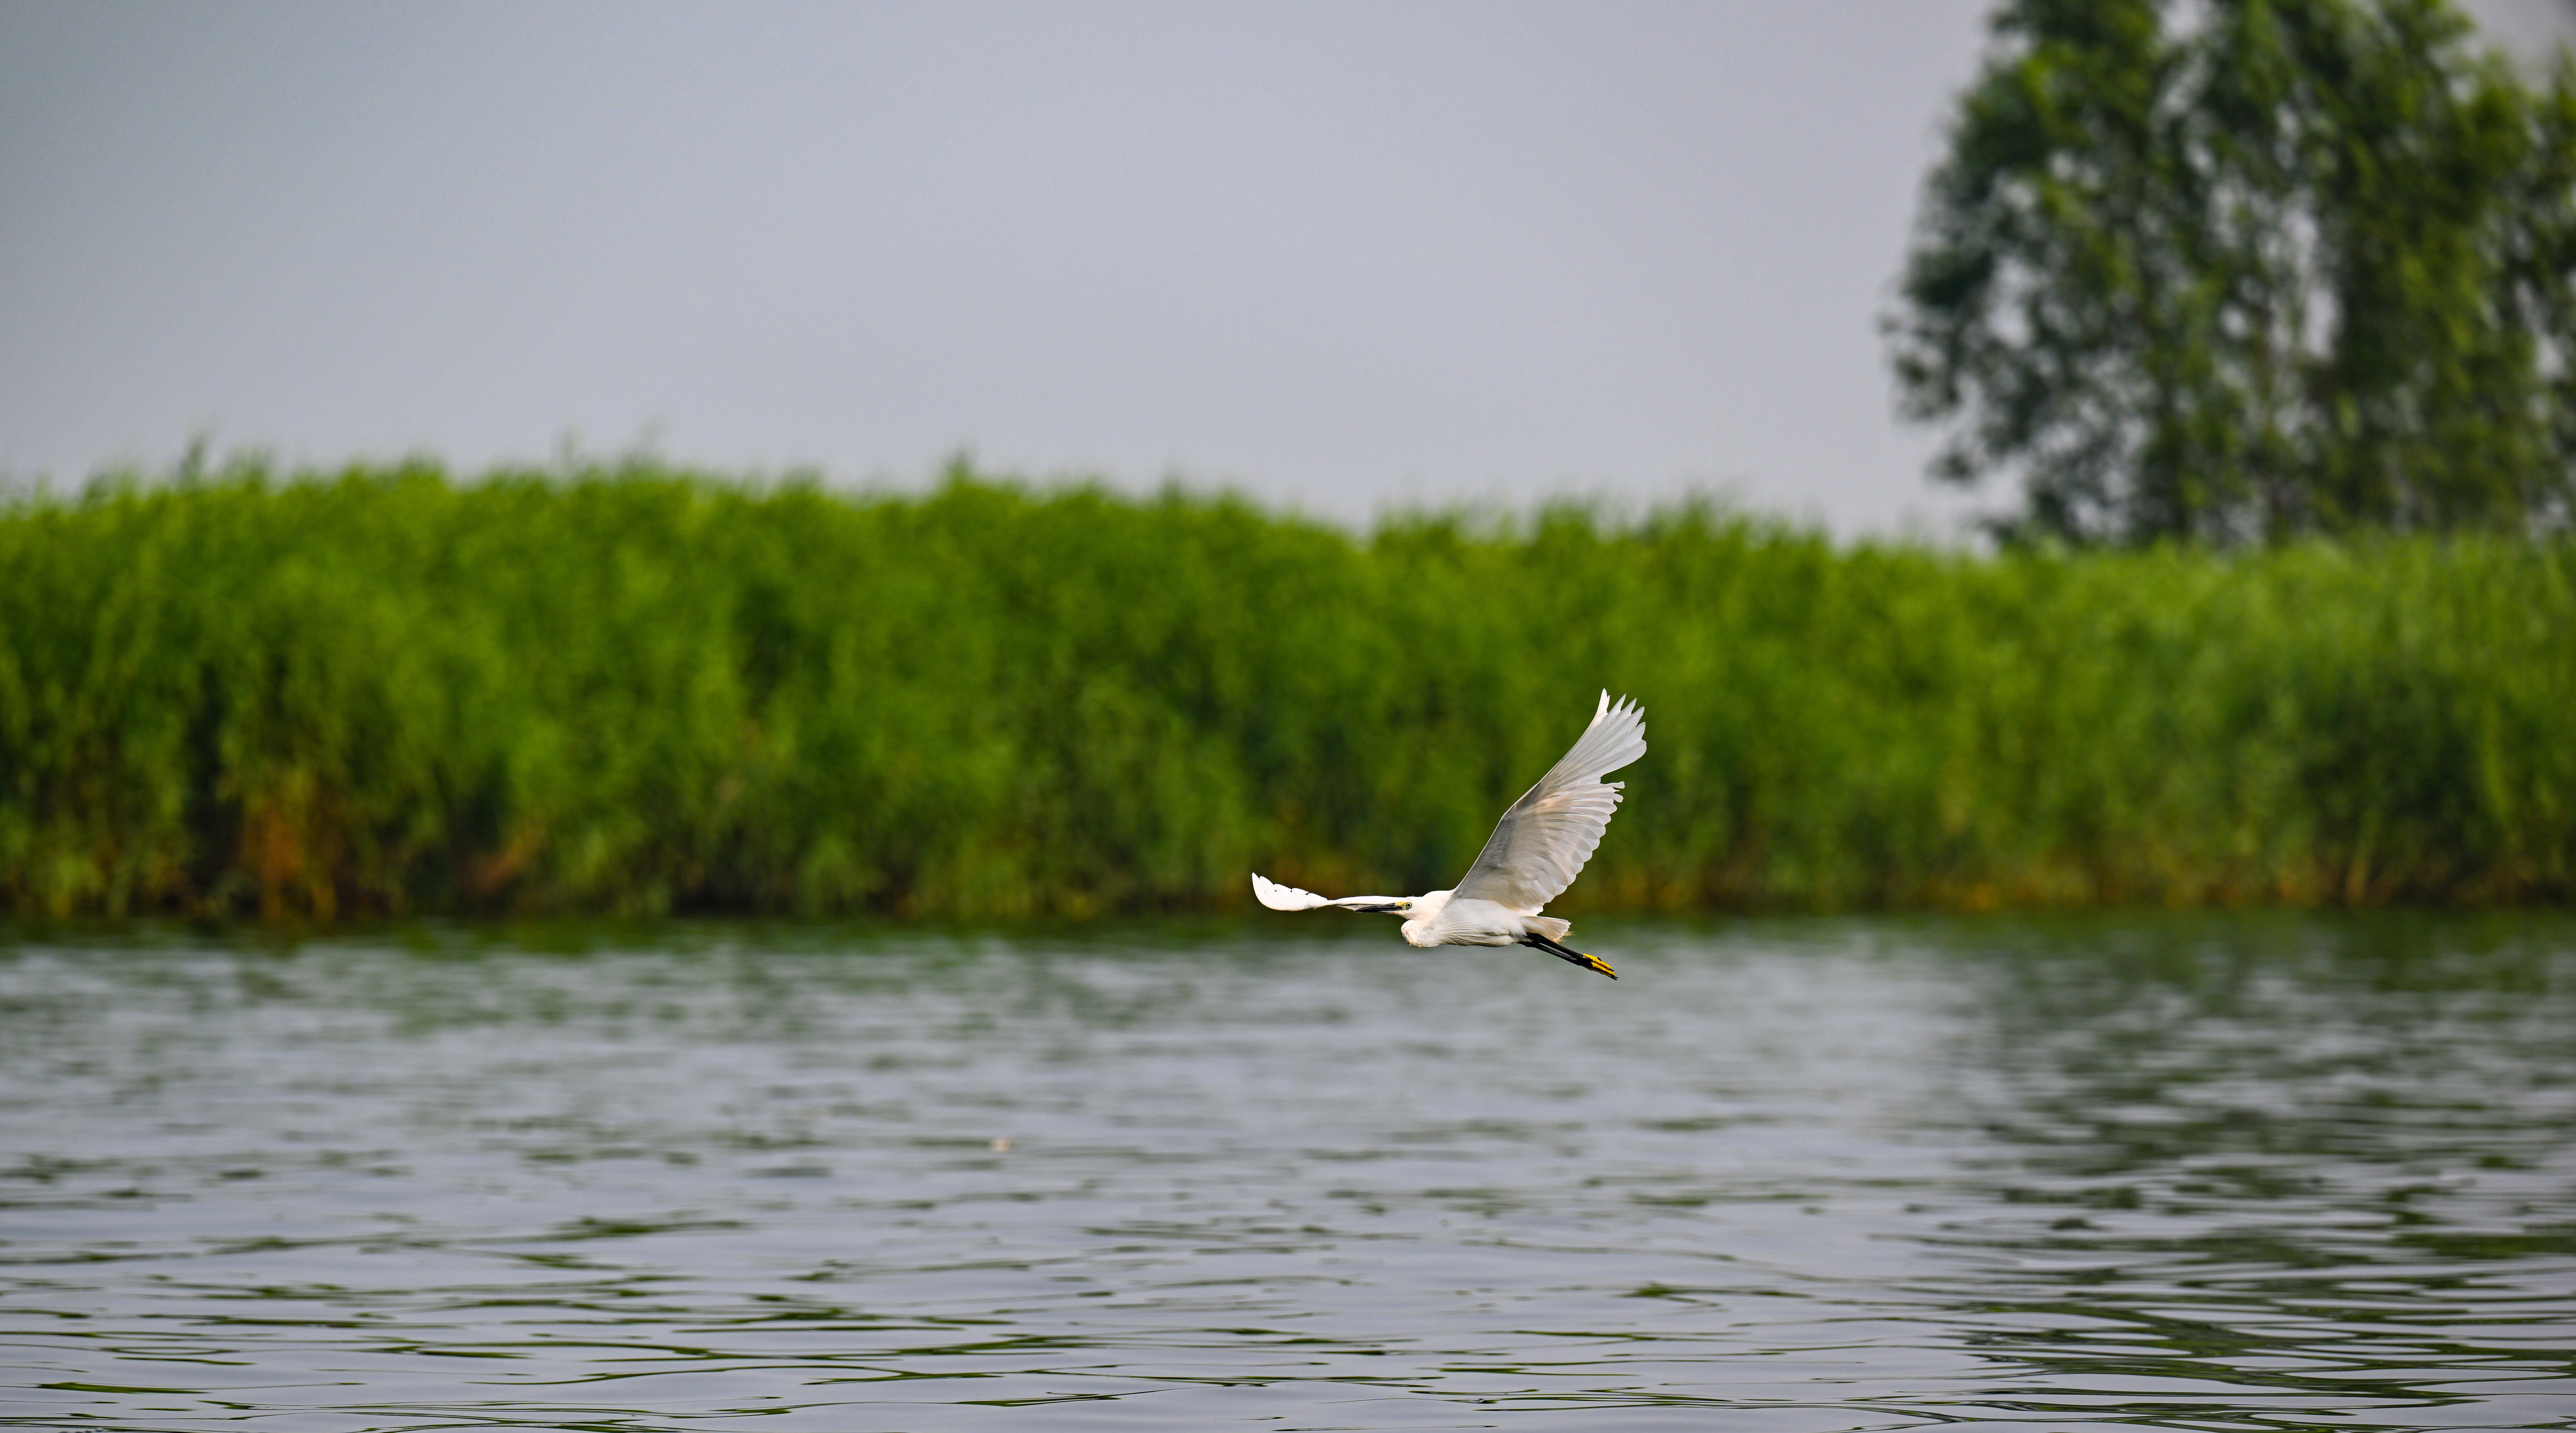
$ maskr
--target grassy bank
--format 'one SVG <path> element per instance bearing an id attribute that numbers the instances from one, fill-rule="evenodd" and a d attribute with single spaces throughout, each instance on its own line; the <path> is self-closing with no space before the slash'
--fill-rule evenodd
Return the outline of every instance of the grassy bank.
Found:
<path id="1" fill-rule="evenodd" d="M 1456 878 L 1501 808 L 1572 739 L 1602 686 L 1642 699 L 1654 749 L 1628 776 L 1630 802 L 1563 910 L 1683 906 L 2565 900 L 2576 888 L 2576 554 L 2565 545 L 2411 541 L 2218 557 L 2192 552 L 2001 558 L 1833 544 L 1758 521 L 1683 509 L 1621 527 L 1559 512 L 1502 536 L 1450 520 L 1395 522 L 1364 541 L 1227 501 L 1030 492 L 960 476 L 920 499 L 758 490 L 645 469 L 458 482 L 416 466 L 284 482 L 253 471 L 0 508 L 0 905 L 21 913 L 735 909 L 995 914 L 1239 903 L 1249 868 L 1324 890 L 1437 888 Z"/>

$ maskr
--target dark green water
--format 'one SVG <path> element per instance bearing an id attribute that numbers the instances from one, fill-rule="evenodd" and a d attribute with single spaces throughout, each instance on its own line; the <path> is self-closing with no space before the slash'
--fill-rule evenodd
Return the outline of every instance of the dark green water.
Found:
<path id="1" fill-rule="evenodd" d="M 1527 952 L 1412 952 L 1386 924 L 1316 916 L 1238 928 L 1151 927 L 1006 937 L 722 926 L 510 936 L 438 930 L 273 946 L 176 936 L 19 938 L 0 948 L 0 1421 L 53 1428 L 185 1430 L 666 1429 L 1866 1429 L 2139 1425 L 2210 1429 L 2576 1427 L 2576 923 L 2559 916 L 1586 924 L 1617 984 Z"/>

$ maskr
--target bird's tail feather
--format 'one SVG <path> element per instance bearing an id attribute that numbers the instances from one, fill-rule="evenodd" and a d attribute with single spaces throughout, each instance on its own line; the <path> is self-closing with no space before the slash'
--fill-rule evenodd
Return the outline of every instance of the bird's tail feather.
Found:
<path id="1" fill-rule="evenodd" d="M 1527 924 L 1548 940 L 1562 942 L 1570 931 L 1570 921 L 1554 917 L 1535 916 L 1525 918 Z"/>

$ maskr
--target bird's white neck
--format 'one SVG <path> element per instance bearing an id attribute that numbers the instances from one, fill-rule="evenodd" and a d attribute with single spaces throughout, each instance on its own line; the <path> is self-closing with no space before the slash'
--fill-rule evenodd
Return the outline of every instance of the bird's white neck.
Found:
<path id="1" fill-rule="evenodd" d="M 1411 905 L 1407 919 L 1400 928 L 1402 936 L 1412 946 L 1428 948 L 1440 944 L 1433 929 L 1452 896 L 1453 890 L 1444 890 L 1429 893 L 1416 899 Z"/>

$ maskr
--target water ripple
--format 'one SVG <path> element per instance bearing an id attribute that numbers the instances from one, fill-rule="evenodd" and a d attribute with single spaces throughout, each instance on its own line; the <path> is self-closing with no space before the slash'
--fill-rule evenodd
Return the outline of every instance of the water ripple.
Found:
<path id="1" fill-rule="evenodd" d="M 420 930 L 278 948 L 177 935 L 16 940 L 0 958 L 0 1423 L 99 1429 L 681 1428 L 758 1417 L 763 1428 L 1847 1429 L 2115 1423 L 2201 1429 L 2576 1427 L 2576 927 L 2562 918 L 2184 918 L 1610 927 L 1625 979 L 1614 986 L 1482 951 L 1426 957 L 1360 937 L 1258 938 L 1165 926 L 1021 938 L 711 927 L 543 934 Z"/>

